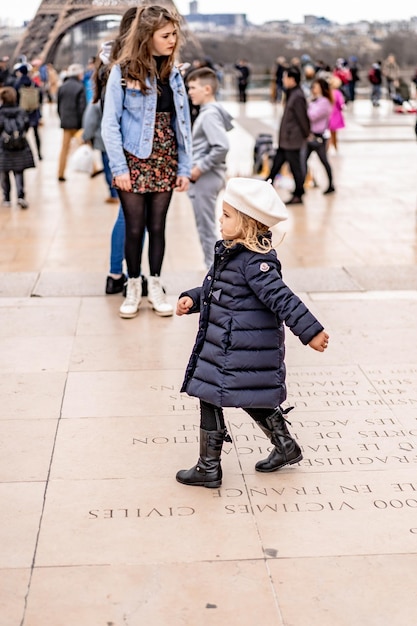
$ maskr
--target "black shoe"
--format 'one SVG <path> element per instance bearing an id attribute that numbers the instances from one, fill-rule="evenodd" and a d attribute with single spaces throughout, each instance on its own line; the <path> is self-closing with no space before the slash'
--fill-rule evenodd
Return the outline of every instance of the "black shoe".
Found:
<path id="1" fill-rule="evenodd" d="M 126 276 L 123 273 L 120 278 L 116 279 L 110 276 L 107 277 L 106 284 L 105 293 L 109 295 L 111 294 L 115 294 L 123 292 L 125 284 L 127 280 Z"/>
<path id="2" fill-rule="evenodd" d="M 323 194 L 324 195 L 330 194 L 335 192 L 335 189 L 333 185 L 331 185 L 327 188 L 328 189 L 324 191 Z"/>
<path id="3" fill-rule="evenodd" d="M 273 472 L 278 470 L 287 465 L 299 463 L 303 458 L 302 451 L 298 444 L 292 437 L 286 424 L 290 423 L 284 416 L 295 407 L 290 407 L 284 410 L 277 408 L 272 415 L 267 418 L 264 424 L 257 422 L 258 425 L 270 440 L 274 447 L 267 459 L 258 462 L 255 466 L 256 471 L 263 472 Z"/>
<path id="4" fill-rule="evenodd" d="M 142 275 L 142 296 L 145 297 L 148 295 L 148 283 L 146 277 Z"/>
<path id="5" fill-rule="evenodd" d="M 297 196 L 294 196 L 288 201 L 284 203 L 287 205 L 302 204 L 303 202 L 302 198 Z"/>
<path id="6" fill-rule="evenodd" d="M 58 177 L 58 181 L 63 182 L 67 181 L 66 180 L 65 177 Z"/>

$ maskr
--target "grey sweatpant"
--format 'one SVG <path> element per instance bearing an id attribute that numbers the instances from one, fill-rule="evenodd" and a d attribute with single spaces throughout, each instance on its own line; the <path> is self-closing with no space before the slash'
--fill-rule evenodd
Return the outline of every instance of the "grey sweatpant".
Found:
<path id="1" fill-rule="evenodd" d="M 214 257 L 214 247 L 216 242 L 219 238 L 219 228 L 216 222 L 216 208 L 217 198 L 219 193 L 225 185 L 225 172 L 216 170 L 202 174 L 196 182 L 190 184 L 188 193 L 192 203 L 198 232 L 204 256 L 204 260 L 207 268 L 211 267 Z"/>

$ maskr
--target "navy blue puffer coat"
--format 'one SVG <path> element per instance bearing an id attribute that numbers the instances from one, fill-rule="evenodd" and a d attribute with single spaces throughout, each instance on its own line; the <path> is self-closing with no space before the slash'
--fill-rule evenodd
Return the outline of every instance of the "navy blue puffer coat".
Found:
<path id="1" fill-rule="evenodd" d="M 284 322 L 305 345 L 324 328 L 302 302 L 283 282 L 281 274 L 281 265 L 274 250 L 266 254 L 251 251 L 240 244 L 228 249 L 221 240 L 216 245 L 215 260 L 201 287 L 184 292 L 180 296 L 188 295 L 195 303 L 189 313 L 200 312 L 199 328 L 192 354 L 187 367 L 181 391 L 221 407 L 263 408 L 274 409 L 286 399 L 285 366 Z"/>

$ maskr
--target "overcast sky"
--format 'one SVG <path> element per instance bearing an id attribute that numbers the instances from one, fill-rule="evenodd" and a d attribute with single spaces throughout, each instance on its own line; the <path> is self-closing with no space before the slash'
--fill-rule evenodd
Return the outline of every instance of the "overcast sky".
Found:
<path id="1" fill-rule="evenodd" d="M 342 2 L 334 0 L 317 0 L 313 2 L 305 0 L 297 0 L 290 2 L 271 2 L 271 0 L 198 0 L 199 13 L 246 13 L 248 18 L 252 23 L 259 24 L 276 19 L 287 19 L 295 23 L 302 23 L 304 15 L 311 14 L 329 19 L 342 24 L 354 21 L 365 20 L 373 21 L 408 20 L 412 17 L 417 15 L 417 0 L 402 0 L 398 3 L 385 1 L 376 3 L 354 0 Z M 24 20 L 29 20 L 33 18 L 40 4 L 40 0 L 2 0 L 2 6 L 0 16 L 0 22 L 18 26 Z M 175 4 L 180 12 L 185 15 L 189 13 L 189 0 L 176 0 Z"/>

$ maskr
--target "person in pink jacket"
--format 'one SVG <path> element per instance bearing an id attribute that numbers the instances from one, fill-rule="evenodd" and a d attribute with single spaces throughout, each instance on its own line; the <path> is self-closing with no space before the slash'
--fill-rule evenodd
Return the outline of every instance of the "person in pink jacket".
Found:
<path id="1" fill-rule="evenodd" d="M 328 82 L 323 78 L 319 77 L 314 79 L 311 86 L 311 98 L 308 107 L 307 112 L 310 122 L 310 127 L 311 131 L 307 141 L 307 146 L 305 156 L 305 171 L 307 171 L 307 162 L 312 152 L 315 152 L 324 167 L 328 177 L 328 187 L 323 194 L 329 194 L 334 192 L 332 169 L 327 157 L 327 146 L 329 134 L 329 123 L 333 108 L 333 96 L 331 88 Z"/>
<path id="2" fill-rule="evenodd" d="M 329 120 L 330 140 L 327 147 L 333 146 L 336 151 L 337 149 L 337 131 L 345 127 L 345 121 L 343 113 L 345 106 L 345 100 L 343 94 L 340 89 L 341 81 L 337 76 L 331 76 L 330 83 L 332 89 L 333 101 L 333 109 Z"/>

